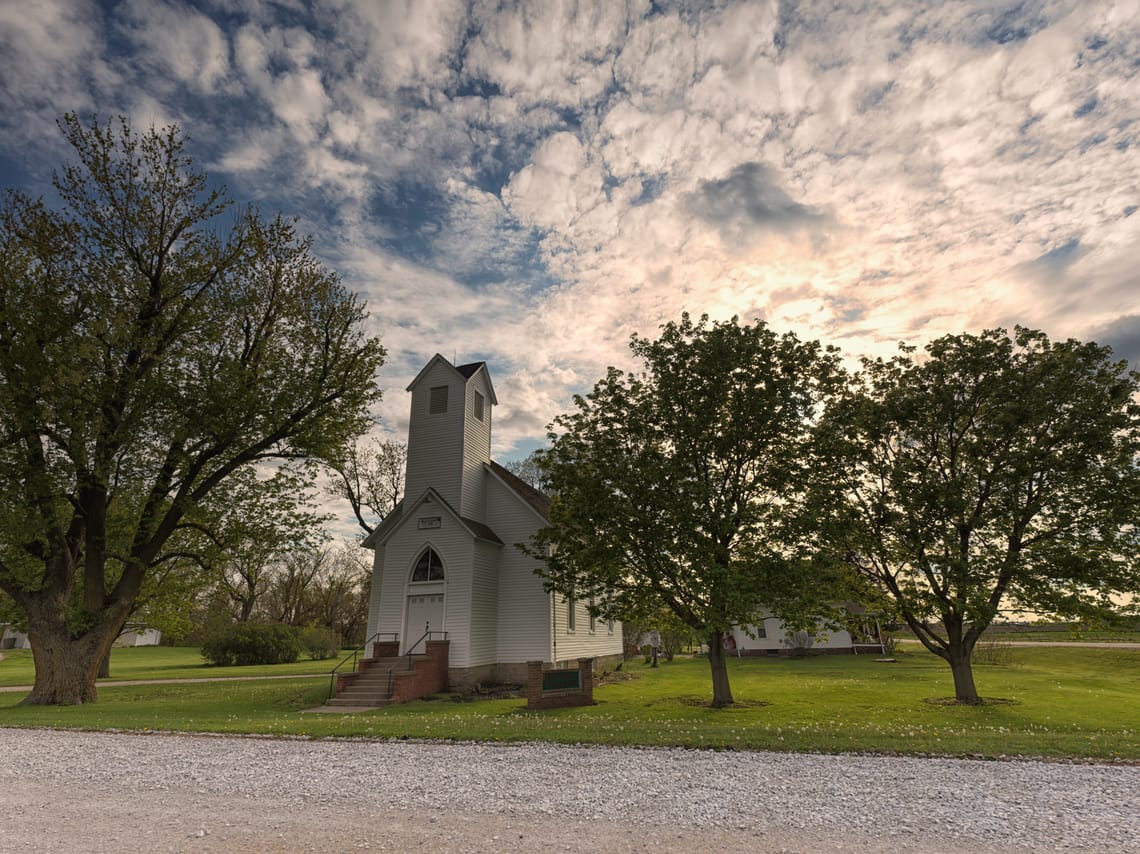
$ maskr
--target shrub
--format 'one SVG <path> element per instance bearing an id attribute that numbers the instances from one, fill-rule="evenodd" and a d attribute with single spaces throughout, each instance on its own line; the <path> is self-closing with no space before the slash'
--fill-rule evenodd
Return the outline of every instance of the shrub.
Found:
<path id="1" fill-rule="evenodd" d="M 782 639 L 782 644 L 789 649 L 792 656 L 797 658 L 806 657 L 815 641 L 814 636 L 807 632 L 799 630 L 787 636 Z"/>
<path id="2" fill-rule="evenodd" d="M 318 660 L 334 658 L 339 654 L 341 647 L 341 639 L 337 632 L 327 627 L 310 627 L 301 632 L 301 644 L 304 651 L 311 660 Z"/>
<path id="3" fill-rule="evenodd" d="M 972 658 L 973 663 L 977 664 L 998 665 L 1009 665 L 1012 660 L 1012 647 L 1011 643 L 988 634 L 983 634 L 974 647 Z"/>
<path id="4" fill-rule="evenodd" d="M 296 661 L 302 649 L 299 628 L 279 623 L 265 624 L 242 623 L 230 626 L 206 639 L 202 647 L 202 655 L 209 663 L 220 666 L 292 663 Z"/>

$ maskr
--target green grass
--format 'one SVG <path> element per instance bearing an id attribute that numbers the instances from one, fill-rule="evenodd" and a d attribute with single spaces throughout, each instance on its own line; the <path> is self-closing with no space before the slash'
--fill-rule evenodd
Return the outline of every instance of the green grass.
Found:
<path id="1" fill-rule="evenodd" d="M 1120 643 L 1140 643 L 1140 631 L 1124 630 L 1090 630 L 1070 631 L 1061 627 L 1045 628 L 992 626 L 983 636 L 983 640 L 1026 642 L 1060 642 L 1065 643 L 1078 642 L 1101 643 L 1107 642 Z M 918 642 L 913 633 L 908 629 L 904 628 L 895 633 L 901 640 Z"/>
<path id="2" fill-rule="evenodd" d="M 970 708 L 927 702 L 952 693 L 947 665 L 925 652 L 906 653 L 894 664 L 877 663 L 870 657 L 833 656 L 794 660 L 779 658 L 730 661 L 730 677 L 738 705 L 717 711 L 706 706 L 711 694 L 707 661 L 682 658 L 653 670 L 636 660 L 623 667 L 625 679 L 598 687 L 592 707 L 529 713 L 520 699 L 459 702 L 447 697 L 351 715 L 313 715 L 300 712 L 321 702 L 327 685 L 315 679 L 101 688 L 99 703 L 81 707 L 19 707 L 20 695 L 0 694 L 0 725 L 195 731 L 284 735 L 509 741 L 534 740 L 568 743 L 837 752 L 845 751 L 956 756 L 1030 756 L 1140 762 L 1140 651 L 1057 648 L 1017 648 L 1010 666 L 979 666 L 975 673 L 981 694 L 1010 702 Z"/>
<path id="3" fill-rule="evenodd" d="M 990 631 L 985 637 L 991 639 L 1024 642 L 1116 642 L 1140 643 L 1140 632 L 1134 631 L 1091 630 L 1074 632 L 1063 630 L 1044 630 L 1024 629 L 1026 630 Z"/>
<path id="4" fill-rule="evenodd" d="M 112 650 L 110 680 L 167 679 L 278 675 L 327 674 L 340 659 L 311 661 L 304 659 L 292 664 L 283 665 L 218 667 L 206 665 L 196 647 L 131 647 Z M 34 680 L 34 666 L 31 650 L 4 650 L 4 660 L 0 660 L 0 686 L 30 685 Z"/>

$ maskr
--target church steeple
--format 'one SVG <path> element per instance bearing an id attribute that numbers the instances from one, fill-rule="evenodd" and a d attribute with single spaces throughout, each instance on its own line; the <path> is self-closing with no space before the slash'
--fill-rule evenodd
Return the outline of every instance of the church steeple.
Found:
<path id="1" fill-rule="evenodd" d="M 437 353 L 409 385 L 411 404 L 405 496 L 407 500 L 417 500 L 428 487 L 434 488 L 461 516 L 484 522 L 484 481 L 482 466 L 490 460 L 492 410 L 497 401 L 485 362 L 477 362 L 456 367 Z"/>

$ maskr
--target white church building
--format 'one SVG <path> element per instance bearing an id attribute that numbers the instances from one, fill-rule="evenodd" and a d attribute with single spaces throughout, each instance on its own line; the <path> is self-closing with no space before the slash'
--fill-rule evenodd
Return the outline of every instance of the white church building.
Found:
<path id="1" fill-rule="evenodd" d="M 589 617 L 586 602 L 570 600 L 544 591 L 542 579 L 534 573 L 539 561 L 519 549 L 546 523 L 550 499 L 493 461 L 490 456 L 493 413 L 498 400 L 485 362 L 454 366 L 437 353 L 406 389 L 412 394 L 404 500 L 363 542 L 375 552 L 367 636 L 398 641 L 400 654 L 421 651 L 426 640 L 448 640 L 448 681 L 451 688 L 469 687 L 481 681 L 525 683 L 527 661 L 540 660 L 553 667 L 577 667 L 578 657 L 617 658 L 622 654 L 621 625 Z"/>

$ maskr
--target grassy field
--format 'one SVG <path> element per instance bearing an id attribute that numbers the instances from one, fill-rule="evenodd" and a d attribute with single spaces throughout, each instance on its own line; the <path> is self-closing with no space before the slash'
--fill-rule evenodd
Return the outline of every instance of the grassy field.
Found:
<path id="1" fill-rule="evenodd" d="M 215 677 L 279 675 L 327 674 L 338 660 L 302 660 L 293 664 L 265 666 L 225 667 L 208 666 L 197 648 L 156 646 L 113 649 L 111 663 L 111 680 L 210 678 Z M 34 680 L 34 667 L 31 650 L 5 650 L 0 665 L 0 686 L 30 685 Z"/>
<path id="2" fill-rule="evenodd" d="M 983 636 L 983 640 L 1026 642 L 1057 642 L 1068 643 L 1077 642 L 1100 643 L 1140 643 L 1140 631 L 1124 630 L 1069 630 L 1062 627 L 1011 627 L 998 625 L 990 627 Z M 895 632 L 900 640 L 916 641 L 915 636 L 905 627 Z"/>
<path id="3" fill-rule="evenodd" d="M 977 681 L 982 695 L 1003 701 L 975 708 L 937 703 L 952 691 L 948 667 L 925 652 L 906 653 L 894 664 L 877 663 L 870 657 L 731 660 L 730 673 L 737 706 L 711 710 L 708 665 L 703 659 L 681 659 L 652 670 L 639 660 L 627 662 L 617 680 L 598 687 L 595 706 L 531 713 L 520 699 L 465 701 L 449 696 L 353 715 L 306 714 L 302 710 L 320 704 L 327 685 L 312 679 L 103 688 L 96 705 L 66 708 L 20 708 L 18 694 L 0 694 L 0 725 L 195 731 L 285 735 L 509 741 L 538 740 L 568 743 L 837 752 L 841 751 L 986 757 L 1029 756 L 1140 762 L 1140 651 L 1060 648 L 1018 648 L 1009 666 L 978 666 Z"/>

